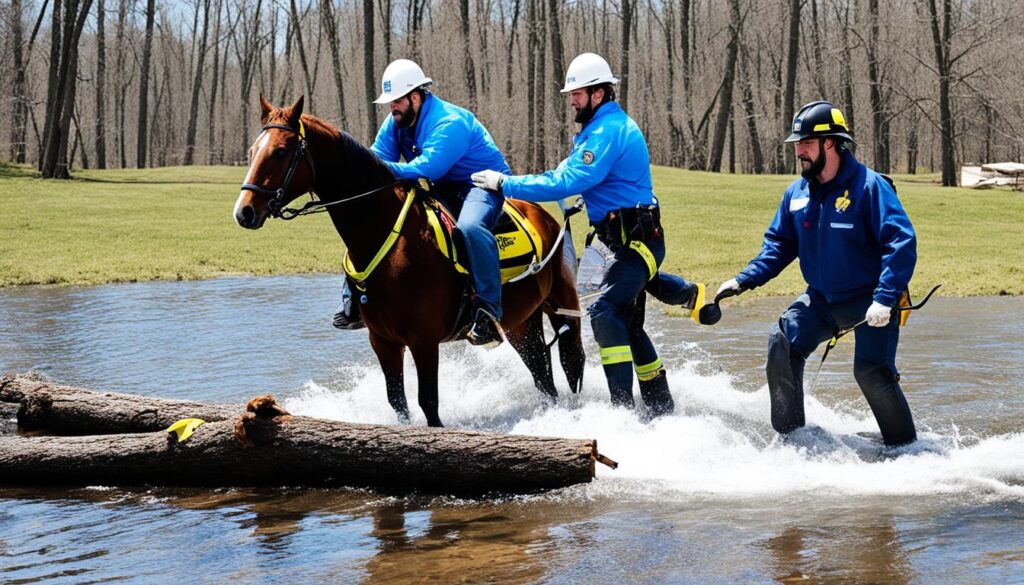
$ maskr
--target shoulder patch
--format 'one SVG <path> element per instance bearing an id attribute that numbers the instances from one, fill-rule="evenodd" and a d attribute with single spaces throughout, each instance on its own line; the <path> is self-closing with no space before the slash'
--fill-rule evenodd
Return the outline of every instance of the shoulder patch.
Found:
<path id="1" fill-rule="evenodd" d="M 592 151 L 584 151 L 582 157 L 584 164 L 590 165 L 594 160 L 595 156 Z"/>

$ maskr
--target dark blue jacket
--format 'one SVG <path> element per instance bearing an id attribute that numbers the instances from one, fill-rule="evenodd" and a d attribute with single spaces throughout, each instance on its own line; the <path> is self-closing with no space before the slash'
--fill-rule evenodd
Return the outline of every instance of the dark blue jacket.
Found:
<path id="1" fill-rule="evenodd" d="M 510 170 L 503 156 L 485 127 L 467 110 L 449 103 L 428 93 L 413 128 L 398 128 L 390 114 L 380 127 L 372 148 L 398 179 L 413 179 L 426 178 L 433 182 L 472 188 L 471 174 L 480 170 L 491 169 L 508 174 Z M 401 156 L 407 162 L 399 162 Z"/>
<path id="2" fill-rule="evenodd" d="M 799 258 L 801 271 L 809 287 L 820 293 L 830 302 L 841 302 L 870 292 L 874 300 L 886 306 L 895 306 L 912 277 L 916 263 L 916 236 L 912 225 L 891 185 L 879 174 L 867 168 L 847 151 L 842 157 L 840 168 L 835 179 L 825 184 L 801 178 L 788 187 L 772 222 L 765 234 L 761 253 L 736 277 L 739 284 L 751 288 L 762 285 L 776 276 L 795 258 Z"/>
<path id="3" fill-rule="evenodd" d="M 554 169 L 538 175 L 508 177 L 501 188 L 506 197 L 531 201 L 555 201 L 578 194 L 583 196 L 590 221 L 595 224 L 603 220 L 609 211 L 656 203 L 653 192 L 648 148 L 642 132 L 634 121 L 614 102 L 608 102 L 598 108 L 594 115 L 574 138 L 572 152 Z"/>

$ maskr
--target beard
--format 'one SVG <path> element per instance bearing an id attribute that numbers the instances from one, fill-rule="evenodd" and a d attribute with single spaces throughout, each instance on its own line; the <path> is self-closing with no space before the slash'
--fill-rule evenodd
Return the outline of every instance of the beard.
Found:
<path id="1" fill-rule="evenodd" d="M 801 157 L 800 160 L 811 163 L 806 167 L 801 170 L 801 175 L 806 179 L 810 180 L 818 176 L 822 171 L 825 165 L 825 158 L 823 149 L 819 149 L 819 152 L 817 158 L 813 160 Z"/>
<path id="2" fill-rule="evenodd" d="M 595 112 L 595 109 L 592 104 L 589 98 L 585 106 L 576 111 L 574 119 L 575 122 L 581 124 L 586 124 L 593 116 Z"/>
<path id="3" fill-rule="evenodd" d="M 413 105 L 411 99 L 407 99 L 407 108 L 403 110 L 401 109 L 397 110 L 392 113 L 393 118 L 396 125 L 401 128 L 409 128 L 416 122 L 417 115 L 413 108 Z"/>

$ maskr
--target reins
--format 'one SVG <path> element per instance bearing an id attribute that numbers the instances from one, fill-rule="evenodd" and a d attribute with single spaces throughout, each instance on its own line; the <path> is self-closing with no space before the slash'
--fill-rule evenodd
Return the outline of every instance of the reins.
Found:
<path id="1" fill-rule="evenodd" d="M 316 195 L 312 190 L 306 191 L 312 198 L 300 208 L 293 208 L 285 207 L 284 199 L 299 163 L 304 158 L 308 162 L 312 175 L 312 185 L 316 184 L 316 169 L 307 141 L 304 126 L 300 119 L 298 129 L 285 124 L 267 124 L 261 128 L 261 132 L 271 129 L 279 129 L 294 132 L 299 136 L 299 144 L 292 157 L 291 163 L 281 186 L 276 189 L 270 189 L 249 183 L 243 183 L 241 189 L 249 190 L 272 197 L 267 205 L 273 217 L 285 220 L 290 220 L 300 216 L 326 211 L 328 207 L 354 201 L 363 197 L 374 195 L 382 191 L 395 187 L 404 181 L 400 180 L 372 190 L 339 200 L 330 202 L 324 202 L 314 199 Z"/>

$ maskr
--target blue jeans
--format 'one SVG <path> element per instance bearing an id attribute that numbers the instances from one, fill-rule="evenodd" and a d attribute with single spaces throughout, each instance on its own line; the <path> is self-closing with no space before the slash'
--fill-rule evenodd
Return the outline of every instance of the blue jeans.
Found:
<path id="1" fill-rule="evenodd" d="M 771 415 L 773 427 L 782 434 L 805 425 L 803 398 L 803 376 L 806 359 L 821 343 L 830 339 L 838 329 L 849 327 L 861 321 L 873 300 L 870 293 L 841 303 L 830 303 L 819 293 L 810 288 L 783 313 L 770 335 L 767 365 L 766 369 L 771 400 Z M 871 327 L 864 323 L 855 330 L 854 375 L 877 421 L 885 443 L 893 445 L 911 442 L 917 437 L 911 413 L 899 383 L 899 374 L 895 364 L 899 335 L 898 319 L 893 319 L 886 327 Z"/>
<path id="2" fill-rule="evenodd" d="M 469 266 L 476 291 L 477 308 L 482 308 L 500 320 L 502 316 L 501 295 L 501 281 L 498 249 L 492 230 L 501 216 L 504 198 L 501 194 L 493 193 L 477 188 L 472 188 L 467 193 L 458 216 L 457 227 L 462 234 L 469 260 Z"/>

